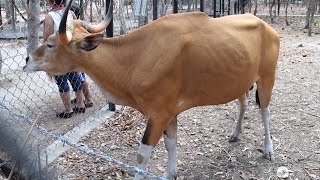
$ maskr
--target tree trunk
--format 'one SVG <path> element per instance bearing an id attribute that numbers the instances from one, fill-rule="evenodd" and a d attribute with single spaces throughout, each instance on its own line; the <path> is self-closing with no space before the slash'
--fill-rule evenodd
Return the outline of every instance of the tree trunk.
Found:
<path id="1" fill-rule="evenodd" d="M 311 36 L 312 34 L 312 28 L 314 19 L 314 15 L 316 10 L 316 1 L 314 0 L 310 0 L 310 5 L 309 3 L 310 9 L 310 13 L 311 17 L 309 19 L 309 25 L 308 32 L 308 36 Z"/>
<path id="2" fill-rule="evenodd" d="M 25 11 L 26 9 L 27 11 L 27 0 L 23 0 L 21 1 L 21 5 Z"/>
<path id="3" fill-rule="evenodd" d="M 122 35 L 126 33 L 127 31 L 126 26 L 125 13 L 124 9 L 125 5 L 125 0 L 120 0 L 119 3 L 119 11 L 120 27 L 120 35 Z"/>
<path id="4" fill-rule="evenodd" d="M 138 16 L 138 26 L 141 26 L 147 24 L 148 20 L 148 0 L 135 0 L 134 3 L 135 8 L 134 9 L 134 13 L 137 18 Z"/>
<path id="5" fill-rule="evenodd" d="M 254 0 L 255 5 L 254 14 L 255 16 L 257 13 L 258 0 Z"/>
<path id="6" fill-rule="evenodd" d="M 191 8 L 192 0 L 187 0 L 188 5 L 187 6 L 187 11 L 190 12 L 191 10 Z"/>
<path id="7" fill-rule="evenodd" d="M 305 20 L 305 25 L 304 29 L 309 29 L 309 24 L 310 16 L 311 8 L 309 0 L 307 3 L 306 1 L 307 5 L 306 3 L 307 10 Z"/>
<path id="8" fill-rule="evenodd" d="M 170 2 L 167 1 L 169 0 L 161 0 L 160 17 L 161 15 L 161 17 L 165 15 L 166 15 L 167 10 L 169 6 Z"/>
<path id="9" fill-rule="evenodd" d="M 10 20 L 12 29 L 13 30 L 17 29 L 16 28 L 16 20 L 15 13 L 14 2 L 13 1 L 15 0 L 10 0 L 9 2 L 9 6 L 10 12 L 11 22 Z"/>
<path id="10" fill-rule="evenodd" d="M 3 63 L 1 51 L 0 49 L 0 84 L 3 79 L 4 79 L 2 73 L 2 67 Z"/>
<path id="11" fill-rule="evenodd" d="M 102 7 L 105 7 L 103 6 L 102 5 L 102 4 L 100 0 L 95 0 L 96 12 L 97 12 L 99 17 L 101 17 Z"/>
<path id="12" fill-rule="evenodd" d="M 28 38 L 27 54 L 31 53 L 33 50 L 39 46 L 39 33 L 40 27 L 39 29 L 40 17 L 39 19 L 40 11 L 40 5 L 39 0 L 29 0 L 28 11 L 28 18 L 27 23 L 28 35 L 27 40 Z"/>
<path id="13" fill-rule="evenodd" d="M 0 27 L 0 30 L 4 29 L 1 27 L 2 26 L 2 3 L 0 3 L 0 25 L 1 29 Z M 0 68 L 0 70 L 1 70 L 1 69 Z"/>
<path id="14" fill-rule="evenodd" d="M 289 26 L 290 25 L 288 21 L 288 16 L 287 18 L 288 10 L 289 0 L 286 0 L 285 9 L 285 17 L 286 25 Z"/>
<path id="15" fill-rule="evenodd" d="M 11 4 L 10 0 L 4 0 L 4 6 L 6 17 L 8 20 L 10 17 L 10 13 L 11 15 L 10 8 L 10 4 Z"/>
<path id="16" fill-rule="evenodd" d="M 249 13 L 253 12 L 252 11 L 252 0 L 250 0 L 248 1 L 248 5 Z"/>
<path id="17" fill-rule="evenodd" d="M 161 0 L 160 3 L 161 3 L 160 8 L 160 15 L 161 17 L 165 15 L 165 4 L 164 0 Z"/>
<path id="18" fill-rule="evenodd" d="M 274 18 L 272 12 L 273 14 L 272 10 L 275 4 L 275 0 L 272 0 L 271 5 L 270 3 L 269 11 L 271 23 L 274 23 Z"/>

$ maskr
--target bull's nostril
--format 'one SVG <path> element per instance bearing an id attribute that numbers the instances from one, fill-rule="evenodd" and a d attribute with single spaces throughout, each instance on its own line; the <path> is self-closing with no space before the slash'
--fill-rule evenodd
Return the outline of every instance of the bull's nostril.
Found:
<path id="1" fill-rule="evenodd" d="M 28 63 L 29 59 L 29 57 L 26 57 L 26 63 Z"/>

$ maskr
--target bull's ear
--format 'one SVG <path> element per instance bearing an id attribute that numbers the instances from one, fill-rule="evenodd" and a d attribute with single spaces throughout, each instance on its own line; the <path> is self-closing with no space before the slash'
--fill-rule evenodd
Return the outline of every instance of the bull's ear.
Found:
<path id="1" fill-rule="evenodd" d="M 100 43 L 103 38 L 103 35 L 101 34 L 93 34 L 95 35 L 90 35 L 81 40 L 77 43 L 80 43 L 78 47 L 83 50 L 86 51 L 90 51 L 96 48 Z"/>

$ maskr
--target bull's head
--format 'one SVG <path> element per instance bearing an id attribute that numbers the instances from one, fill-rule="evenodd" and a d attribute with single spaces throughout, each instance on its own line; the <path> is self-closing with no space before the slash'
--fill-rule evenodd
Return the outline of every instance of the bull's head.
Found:
<path id="1" fill-rule="evenodd" d="M 75 20 L 68 22 L 67 21 L 68 12 L 72 4 L 72 0 L 70 0 L 67 5 L 64 11 L 59 27 L 59 31 L 56 33 L 51 35 L 46 42 L 34 50 L 26 59 L 26 65 L 23 70 L 30 71 L 44 71 L 49 73 L 53 75 L 60 75 L 78 69 L 79 63 L 82 64 L 79 60 L 83 60 L 88 52 L 96 48 L 99 44 L 103 38 L 103 34 L 96 34 L 103 31 L 109 24 L 112 18 L 112 0 L 110 2 L 108 12 L 104 18 L 105 19 L 96 25 L 91 25 L 81 20 Z"/>

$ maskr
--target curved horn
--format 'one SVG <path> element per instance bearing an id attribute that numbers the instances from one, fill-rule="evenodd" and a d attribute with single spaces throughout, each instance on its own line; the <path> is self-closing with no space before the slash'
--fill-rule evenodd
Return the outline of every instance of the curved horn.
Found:
<path id="1" fill-rule="evenodd" d="M 59 31 L 58 30 L 59 34 L 58 36 L 60 41 L 60 42 L 64 44 L 68 44 L 71 41 L 72 37 L 72 29 L 70 32 L 69 28 L 67 32 L 67 21 L 68 13 L 71 7 L 72 1 L 74 0 L 69 0 L 68 4 L 67 5 L 64 10 L 61 21 L 60 20 Z"/>
<path id="2" fill-rule="evenodd" d="M 113 4 L 113 0 L 110 0 L 108 11 L 107 13 L 104 17 L 104 18 L 99 24 L 95 25 L 91 25 L 86 23 L 87 22 L 82 21 L 82 26 L 90 33 L 98 33 L 106 29 L 107 27 L 110 23 L 112 19 L 113 15 L 112 9 Z"/>

